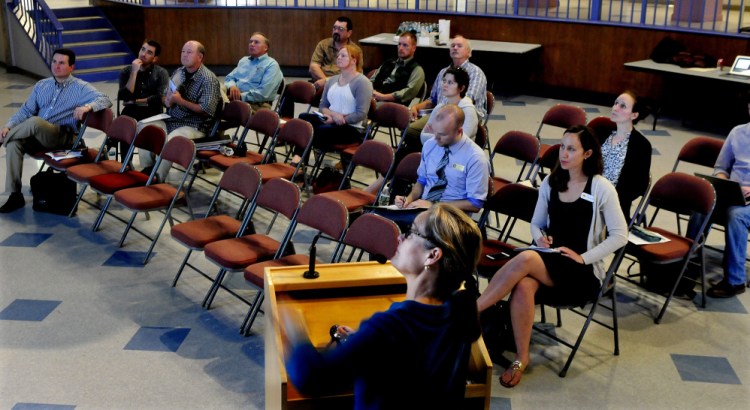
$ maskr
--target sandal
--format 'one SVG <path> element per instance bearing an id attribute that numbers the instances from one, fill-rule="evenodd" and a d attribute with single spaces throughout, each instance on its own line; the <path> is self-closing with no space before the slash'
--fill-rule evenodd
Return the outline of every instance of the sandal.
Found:
<path id="1" fill-rule="evenodd" d="M 500 377 L 499 381 L 501 385 L 507 388 L 512 388 L 519 384 L 522 378 L 520 377 L 526 368 L 521 361 L 515 360 L 505 371 Z M 510 379 L 506 382 L 503 378 L 510 370 Z M 516 375 L 520 375 L 517 380 L 514 384 L 513 382 L 516 379 Z"/>

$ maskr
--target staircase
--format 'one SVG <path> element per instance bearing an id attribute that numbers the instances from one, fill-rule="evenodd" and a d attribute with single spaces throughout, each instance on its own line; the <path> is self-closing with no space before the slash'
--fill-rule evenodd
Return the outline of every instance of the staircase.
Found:
<path id="1" fill-rule="evenodd" d="M 89 82 L 115 80 L 123 66 L 130 64 L 135 57 L 111 24 L 97 7 L 81 7 L 75 8 L 54 9 L 53 11 L 59 21 L 63 26 L 62 37 L 63 47 L 71 49 L 76 53 L 75 76 Z"/>

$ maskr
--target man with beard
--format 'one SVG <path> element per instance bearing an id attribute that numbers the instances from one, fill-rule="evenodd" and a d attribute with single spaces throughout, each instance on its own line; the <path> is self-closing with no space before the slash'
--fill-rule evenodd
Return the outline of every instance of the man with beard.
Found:
<path id="1" fill-rule="evenodd" d="M 417 38 L 412 32 L 404 32 L 399 37 L 397 48 L 398 58 L 386 61 L 371 78 L 374 90 L 373 97 L 379 102 L 396 102 L 408 106 L 412 99 L 416 97 L 425 80 L 424 71 L 414 58 L 417 46 Z"/>
<path id="2" fill-rule="evenodd" d="M 311 76 L 317 89 L 322 89 L 325 84 L 326 79 L 334 75 L 339 74 L 339 70 L 335 63 L 339 50 L 347 44 L 351 44 L 361 52 L 361 49 L 350 38 L 353 32 L 353 23 L 347 16 L 339 16 L 334 24 L 332 31 L 332 37 L 321 40 L 317 45 L 311 59 L 309 70 Z"/>

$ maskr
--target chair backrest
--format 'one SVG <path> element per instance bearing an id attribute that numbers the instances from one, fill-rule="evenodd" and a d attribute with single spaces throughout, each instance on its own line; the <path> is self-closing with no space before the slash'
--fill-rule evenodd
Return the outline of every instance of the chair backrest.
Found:
<path id="1" fill-rule="evenodd" d="M 400 231 L 396 223 L 379 215 L 368 213 L 360 216 L 351 224 L 344 238 L 344 242 L 346 245 L 361 249 L 372 254 L 380 255 L 390 260 L 395 254 L 398 244 L 398 238 Z"/>
<path id="2" fill-rule="evenodd" d="M 295 184 L 283 178 L 276 178 L 266 182 L 262 187 L 256 203 L 259 206 L 284 215 L 287 219 L 292 220 L 296 215 L 300 205 L 301 195 L 299 187 Z"/>
<path id="3" fill-rule="evenodd" d="M 252 109 L 248 103 L 243 101 L 235 100 L 230 102 L 225 107 L 221 115 L 221 118 L 224 123 L 224 128 L 227 129 L 236 128 L 247 125 L 252 115 Z"/>
<path id="4" fill-rule="evenodd" d="M 392 165 L 394 156 L 392 148 L 387 144 L 379 141 L 369 140 L 363 143 L 356 151 L 352 159 L 352 163 L 347 173 L 349 175 L 352 171 L 354 166 L 363 166 L 373 170 L 385 176 L 388 172 Z"/>
<path id="5" fill-rule="evenodd" d="M 539 158 L 539 167 L 544 168 L 553 169 L 559 161 L 559 152 L 561 144 L 555 144 L 550 146 L 548 150 Z"/>
<path id="6" fill-rule="evenodd" d="M 402 131 L 408 127 L 410 123 L 410 113 L 408 108 L 404 105 L 391 102 L 385 102 L 374 109 L 372 118 L 377 124 L 380 127 L 396 128 Z"/>
<path id="7" fill-rule="evenodd" d="M 506 156 L 532 164 L 536 161 L 539 154 L 540 146 L 539 140 L 532 135 L 528 133 L 520 131 L 508 131 L 499 139 L 494 148 L 491 157 L 497 154 Z"/>
<path id="8" fill-rule="evenodd" d="M 275 145 L 290 144 L 303 149 L 305 149 L 311 144 L 314 130 L 310 122 L 299 119 L 289 119 L 279 131 Z"/>
<path id="9" fill-rule="evenodd" d="M 283 98 L 286 86 L 286 83 L 283 77 L 282 77 L 281 81 L 277 90 L 276 102 L 273 106 L 273 110 L 277 112 L 278 112 L 279 109 Z"/>
<path id="10" fill-rule="evenodd" d="M 219 182 L 218 187 L 224 190 L 227 190 L 239 195 L 245 199 L 253 199 L 260 189 L 261 181 L 261 177 L 259 171 L 253 166 L 247 163 L 235 163 L 228 168 L 223 174 Z"/>
<path id="11" fill-rule="evenodd" d="M 494 95 L 491 91 L 487 90 L 486 93 L 486 114 L 482 122 L 485 126 L 486 125 L 492 112 L 494 108 L 495 102 Z"/>
<path id="12" fill-rule="evenodd" d="M 681 148 L 676 161 L 673 167 L 672 172 L 676 171 L 678 165 L 681 161 L 703 166 L 713 168 L 725 141 L 716 138 L 702 137 L 695 137 L 690 140 Z"/>
<path id="13" fill-rule="evenodd" d="M 88 128 L 93 128 L 103 132 L 106 134 L 113 120 L 113 113 L 110 108 L 106 108 L 95 112 L 93 111 L 87 113 L 82 125 L 73 143 L 72 147 L 73 149 L 77 148 L 83 139 L 83 135 Z"/>
<path id="14" fill-rule="evenodd" d="M 705 215 L 708 221 L 715 205 L 716 197 L 713 185 L 704 179 L 696 176 L 679 172 L 673 172 L 665 175 L 657 180 L 650 192 L 646 205 L 646 210 L 650 206 L 683 215 L 691 215 L 695 212 Z M 652 224 L 656 215 L 656 211 L 651 220 Z"/>
<path id="15" fill-rule="evenodd" d="M 165 130 L 155 125 L 149 125 L 145 127 L 137 134 L 133 146 L 151 152 L 156 155 L 160 155 L 164 147 L 167 138 Z"/>
<path id="16" fill-rule="evenodd" d="M 485 210 L 499 213 L 523 220 L 527 222 L 531 222 L 536 204 L 538 199 L 538 190 L 520 183 L 513 183 L 505 186 L 493 194 L 484 204 Z"/>
<path id="17" fill-rule="evenodd" d="M 608 117 L 604 116 L 599 116 L 588 122 L 587 126 L 592 129 L 600 144 L 604 143 L 606 140 L 617 127 L 615 123 Z"/>
<path id="18" fill-rule="evenodd" d="M 348 225 L 348 212 L 346 207 L 341 201 L 322 195 L 314 195 L 303 204 L 296 219 L 296 223 L 305 225 L 319 231 L 332 238 L 338 240 L 342 239 Z"/>
<path id="19" fill-rule="evenodd" d="M 477 127 L 477 131 L 475 135 L 475 139 L 474 140 L 475 144 L 484 149 L 487 143 L 488 131 L 487 127 L 483 123 L 479 123 Z"/>
<path id="20" fill-rule="evenodd" d="M 137 121 L 129 116 L 124 115 L 118 117 L 113 120 L 108 130 L 107 135 L 108 138 L 122 143 L 128 145 L 132 144 L 135 138 L 136 134 Z"/>
<path id="21" fill-rule="evenodd" d="M 302 80 L 297 80 L 287 85 L 282 96 L 282 102 L 279 106 L 290 103 L 311 104 L 316 93 L 315 86 L 310 82 Z"/>
<path id="22" fill-rule="evenodd" d="M 416 181 L 418 177 L 418 168 L 420 164 L 421 160 L 421 152 L 413 152 L 404 157 L 398 165 L 394 171 L 394 178 L 396 178 L 412 182 Z"/>
<path id="23" fill-rule="evenodd" d="M 537 131 L 537 138 L 540 138 L 540 133 L 543 126 L 546 125 L 557 127 L 565 129 L 575 125 L 586 125 L 586 113 L 582 108 L 575 106 L 564 104 L 556 104 L 556 105 L 547 110 Z"/>
<path id="24" fill-rule="evenodd" d="M 280 122 L 278 113 L 266 108 L 262 108 L 253 114 L 247 124 L 247 128 L 270 137 L 276 133 Z"/>
<path id="25" fill-rule="evenodd" d="M 190 170 L 195 159 L 196 151 L 194 142 L 188 138 L 179 135 L 172 137 L 168 140 L 161 153 L 161 160 L 170 161 L 181 166 L 184 170 Z"/>

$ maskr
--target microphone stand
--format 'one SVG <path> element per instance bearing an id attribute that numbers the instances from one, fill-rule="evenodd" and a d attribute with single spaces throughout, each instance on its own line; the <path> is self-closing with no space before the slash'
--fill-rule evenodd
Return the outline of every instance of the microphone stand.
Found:
<path id="1" fill-rule="evenodd" d="M 319 232 L 313 239 L 310 249 L 309 256 L 309 263 L 308 270 L 303 273 L 303 277 L 306 279 L 315 279 L 319 277 L 319 272 L 315 271 L 316 255 L 316 246 L 317 242 L 321 236 L 323 232 Z"/>

